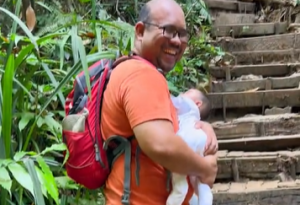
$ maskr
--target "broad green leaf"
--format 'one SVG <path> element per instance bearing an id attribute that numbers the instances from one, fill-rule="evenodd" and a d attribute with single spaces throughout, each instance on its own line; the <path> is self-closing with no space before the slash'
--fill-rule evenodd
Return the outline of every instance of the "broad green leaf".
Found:
<path id="1" fill-rule="evenodd" d="M 50 115 L 46 115 L 48 116 L 45 116 L 46 123 L 54 132 L 55 133 L 60 133 L 62 132 L 62 128 L 61 123 L 60 123 L 51 116 Z"/>
<path id="2" fill-rule="evenodd" d="M 179 74 L 182 74 L 183 72 L 183 66 L 182 61 L 178 61 L 175 66 L 173 70 Z"/>
<path id="3" fill-rule="evenodd" d="M 4 79 L 2 86 L 3 92 L 3 99 L 2 116 L 2 136 L 4 141 L 5 151 L 6 158 L 9 158 L 11 153 L 11 139 L 12 119 L 12 104 L 13 86 L 14 66 L 14 56 L 12 53 L 9 57 L 5 68 Z"/>
<path id="4" fill-rule="evenodd" d="M 43 173 L 44 174 L 39 167 L 35 165 L 35 169 L 37 173 L 39 180 L 41 184 L 41 187 L 43 195 L 47 198 L 48 198 L 46 186 L 46 181 L 44 179 Z"/>
<path id="5" fill-rule="evenodd" d="M 16 154 L 15 154 L 13 159 L 16 161 L 22 160 L 21 159 L 25 156 L 26 156 L 27 153 L 23 151 L 19 151 L 21 152 L 16 152 Z"/>
<path id="6" fill-rule="evenodd" d="M 29 55 L 27 55 L 29 56 L 25 59 L 27 64 L 30 65 L 35 66 L 39 64 L 39 59 L 35 56 L 37 55 L 31 54 Z"/>
<path id="7" fill-rule="evenodd" d="M 77 184 L 70 178 L 67 176 L 63 176 L 59 177 L 55 177 L 55 180 L 58 186 L 59 187 L 63 189 L 75 189 L 77 190 L 79 188 Z"/>
<path id="8" fill-rule="evenodd" d="M 0 166 L 4 166 L 4 167 L 8 166 L 8 164 L 12 163 L 16 163 L 11 159 L 0 159 Z"/>
<path id="9" fill-rule="evenodd" d="M 27 155 L 33 156 L 37 154 L 36 152 L 31 151 L 27 152 L 21 151 L 20 152 L 16 152 L 13 159 L 16 161 L 20 161 L 21 159 Z"/>
<path id="10" fill-rule="evenodd" d="M 14 41 L 16 45 L 17 45 L 19 41 L 24 39 L 26 37 L 22 36 L 16 35 L 14 37 Z"/>
<path id="11" fill-rule="evenodd" d="M 41 184 L 36 171 L 35 168 L 34 162 L 31 159 L 27 158 L 23 160 L 23 161 L 28 171 L 30 176 L 33 183 L 34 196 L 36 204 L 41 205 L 45 205 L 45 203 L 41 187 Z"/>
<path id="12" fill-rule="evenodd" d="M 19 130 L 21 131 L 28 125 L 29 121 L 35 117 L 35 115 L 33 113 L 25 112 L 23 114 L 22 112 L 21 120 L 19 122 Z"/>
<path id="13" fill-rule="evenodd" d="M 0 165 L 0 185 L 9 192 L 9 193 L 11 197 L 11 191 L 12 181 L 10 177 L 8 172 L 5 167 L 1 167 Z"/>
<path id="14" fill-rule="evenodd" d="M 13 176 L 20 185 L 26 189 L 34 196 L 33 183 L 31 178 L 27 171 L 26 171 L 24 167 L 17 163 L 12 163 L 8 165 L 8 168 L 10 172 L 11 172 Z"/>
<path id="15" fill-rule="evenodd" d="M 43 158 L 41 156 L 37 156 L 37 160 L 39 165 L 44 173 L 43 175 L 45 182 L 45 184 L 47 191 L 54 200 L 55 200 L 56 204 L 59 204 L 58 199 L 59 201 L 59 196 L 58 189 L 56 185 L 55 180 L 51 171 L 49 167 L 45 162 Z"/>
<path id="16" fill-rule="evenodd" d="M 67 149 L 66 145 L 63 143 L 59 143 L 61 144 L 54 144 L 50 147 L 48 147 L 40 153 L 42 154 L 43 155 L 51 151 L 66 151 Z"/>
<path id="17" fill-rule="evenodd" d="M 62 131 L 62 129 L 61 124 L 50 115 L 47 115 L 47 116 L 39 118 L 37 122 L 37 126 L 40 127 L 44 126 L 42 125 L 47 125 L 47 129 L 46 127 L 45 129 L 53 133 L 53 135 L 57 135 L 57 133 L 61 133 Z"/>

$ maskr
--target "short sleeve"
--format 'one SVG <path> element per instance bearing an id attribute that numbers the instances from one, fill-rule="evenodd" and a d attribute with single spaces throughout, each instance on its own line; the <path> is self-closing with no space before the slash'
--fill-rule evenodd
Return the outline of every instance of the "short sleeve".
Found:
<path id="1" fill-rule="evenodd" d="M 155 69 L 151 67 L 146 67 L 137 69 L 128 76 L 121 85 L 120 92 L 120 98 L 124 109 L 130 124 L 131 128 L 133 128 L 141 123 L 153 120 L 160 119 L 168 120 L 172 122 L 171 105 L 170 95 L 167 84 L 166 80 L 162 74 Z"/>

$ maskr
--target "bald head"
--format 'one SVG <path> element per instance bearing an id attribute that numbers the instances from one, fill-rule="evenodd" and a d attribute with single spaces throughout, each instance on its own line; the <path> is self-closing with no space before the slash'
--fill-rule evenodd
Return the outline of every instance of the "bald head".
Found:
<path id="1" fill-rule="evenodd" d="M 177 2 L 173 0 L 151 0 L 143 6 L 139 14 L 138 21 L 135 26 L 135 45 L 134 52 L 141 56 L 166 73 L 173 69 L 175 65 L 181 58 L 186 48 L 189 39 L 189 35 L 186 29 L 186 24 L 183 10 Z"/>
<path id="2" fill-rule="evenodd" d="M 198 108 L 199 108 L 201 120 L 207 120 L 210 114 L 211 109 L 211 105 L 209 100 L 206 96 L 206 95 L 201 92 L 200 90 L 194 89 L 190 89 L 181 95 L 189 98 L 194 101 Z"/>
<path id="3" fill-rule="evenodd" d="M 184 13 L 182 9 L 178 3 L 176 1 L 172 0 L 152 0 L 146 3 L 146 5 L 150 11 L 151 17 L 156 20 L 161 20 L 165 18 L 167 16 L 176 13 L 176 15 L 184 19 Z"/>

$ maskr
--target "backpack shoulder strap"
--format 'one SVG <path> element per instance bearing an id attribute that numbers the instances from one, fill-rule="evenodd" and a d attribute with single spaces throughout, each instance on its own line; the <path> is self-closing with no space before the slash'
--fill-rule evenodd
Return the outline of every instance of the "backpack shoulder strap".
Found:
<path id="1" fill-rule="evenodd" d="M 113 141 L 117 143 L 118 143 L 118 145 L 112 152 L 111 167 L 115 161 L 120 155 L 124 154 L 125 159 L 124 160 L 124 180 L 123 193 L 121 201 L 122 201 L 122 205 L 129 205 L 130 203 L 130 199 L 131 169 L 131 141 L 134 137 L 133 136 L 128 138 L 121 137 L 122 136 L 117 136 L 112 136 L 107 139 L 104 143 L 104 149 L 108 151 L 108 145 Z"/>

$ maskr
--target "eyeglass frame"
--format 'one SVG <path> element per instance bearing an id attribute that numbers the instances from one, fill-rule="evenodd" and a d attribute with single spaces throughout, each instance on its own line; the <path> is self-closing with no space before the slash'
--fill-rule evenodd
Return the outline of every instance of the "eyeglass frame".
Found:
<path id="1" fill-rule="evenodd" d="M 189 39 L 190 41 L 191 36 L 189 32 L 185 29 L 180 29 L 183 30 L 187 33 L 186 34 L 187 38 L 186 41 L 181 39 L 180 32 L 176 27 L 177 26 L 172 25 L 168 25 L 160 26 L 160 25 L 148 22 L 143 22 L 144 24 L 157 27 L 158 29 L 162 29 L 163 31 L 163 36 L 167 37 L 167 38 L 171 39 L 176 37 L 177 34 L 182 43 L 188 43 Z M 166 29 L 167 27 L 171 27 L 175 28 L 174 32 L 173 34 L 169 34 L 172 36 L 167 36 L 165 35 Z"/>

